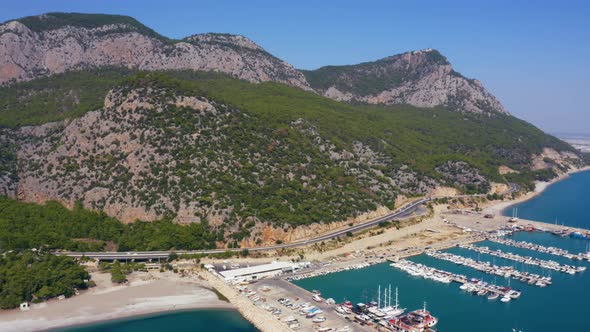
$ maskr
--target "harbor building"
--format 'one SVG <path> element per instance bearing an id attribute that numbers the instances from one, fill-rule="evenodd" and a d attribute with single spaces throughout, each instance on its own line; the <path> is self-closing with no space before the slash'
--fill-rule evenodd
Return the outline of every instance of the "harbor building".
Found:
<path id="1" fill-rule="evenodd" d="M 266 277 L 276 276 L 286 272 L 293 272 L 299 269 L 301 265 L 290 262 L 285 262 L 275 261 L 268 264 L 254 266 L 223 271 L 219 271 L 219 274 L 223 276 L 226 281 L 237 280 L 247 281 L 256 280 Z"/>

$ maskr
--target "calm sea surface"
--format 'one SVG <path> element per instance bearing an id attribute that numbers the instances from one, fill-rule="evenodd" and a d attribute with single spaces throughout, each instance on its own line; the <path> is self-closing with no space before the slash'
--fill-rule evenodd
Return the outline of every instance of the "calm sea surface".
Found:
<path id="1" fill-rule="evenodd" d="M 499 265 L 511 265 L 518 269 L 553 276 L 553 285 L 541 288 L 511 280 L 509 286 L 523 291 L 521 298 L 507 303 L 471 295 L 460 291 L 458 284 L 443 284 L 411 276 L 384 263 L 360 270 L 348 271 L 297 281 L 298 285 L 309 290 L 318 289 L 326 298 L 331 297 L 339 301 L 367 302 L 377 297 L 377 287 L 391 285 L 399 288 L 399 299 L 402 306 L 411 310 L 419 308 L 426 302 L 429 310 L 440 319 L 439 331 L 467 332 L 476 331 L 510 332 L 514 329 L 525 332 L 590 331 L 590 308 L 587 303 L 590 298 L 590 264 L 586 262 L 578 263 L 560 257 L 483 241 L 478 245 L 574 265 L 581 264 L 589 267 L 587 271 L 574 275 L 564 274 L 472 252 L 464 249 L 454 248 L 448 251 L 463 256 L 493 262 Z M 254 331 L 257 330 L 234 310 L 196 310 L 102 323 L 89 326 L 65 329 L 59 331 L 78 332 L 107 331 L 111 332 L 160 331 L 171 329 L 178 331 Z M 590 229 L 590 171 L 576 174 L 551 186 L 541 194 L 531 200 L 517 205 L 519 218 L 561 223 Z M 551 234 L 522 232 L 512 235 L 514 239 L 563 248 L 575 254 L 586 250 L 590 241 L 558 237 Z M 504 285 L 509 284 L 507 279 L 494 277 L 466 267 L 422 255 L 410 259 L 430 266 Z M 506 216 L 511 214 L 511 207 L 505 211 Z"/>
<path id="2" fill-rule="evenodd" d="M 360 270 L 348 271 L 297 281 L 298 285 L 309 290 L 318 289 L 326 298 L 331 297 L 338 301 L 366 302 L 376 298 L 378 286 L 384 287 L 390 285 L 399 288 L 399 298 L 401 306 L 411 310 L 419 308 L 426 302 L 432 313 L 440 318 L 439 331 L 465 332 L 470 331 L 510 332 L 514 329 L 525 332 L 590 331 L 590 308 L 587 303 L 590 298 L 590 262 L 576 262 L 560 257 L 529 250 L 505 246 L 489 242 L 483 242 L 478 245 L 529 256 L 555 260 L 561 263 L 576 265 L 581 264 L 588 267 L 587 271 L 574 275 L 570 275 L 521 264 L 455 247 L 447 251 L 463 256 L 504 265 L 510 265 L 520 270 L 553 276 L 553 285 L 543 288 L 528 285 L 511 279 L 510 286 L 523 292 L 521 298 L 507 303 L 492 301 L 460 291 L 458 284 L 443 284 L 409 275 L 384 263 Z M 576 174 L 549 187 L 541 194 L 531 200 L 518 205 L 518 215 L 522 218 L 550 222 L 558 221 L 567 225 L 590 228 L 590 171 Z M 563 248 L 575 253 L 587 251 L 590 241 L 559 237 L 548 233 L 532 232 L 522 232 L 512 235 L 514 239 Z M 426 265 L 508 286 L 508 279 L 494 277 L 463 266 L 421 255 L 409 259 Z M 511 215 L 511 208 L 504 213 Z"/>
<path id="3" fill-rule="evenodd" d="M 504 215 L 511 216 L 513 208 L 518 208 L 518 216 L 524 219 L 563 224 L 583 228 L 590 228 L 590 170 L 585 172 L 575 173 L 563 180 L 550 185 L 547 189 L 534 198 L 519 204 L 509 207 L 504 211 Z"/>
<path id="4" fill-rule="evenodd" d="M 255 327 L 241 316 L 237 311 L 231 310 L 194 310 L 147 316 L 94 324 L 82 327 L 75 327 L 64 329 L 56 330 L 62 332 L 139 332 L 162 331 L 172 331 L 176 332 L 185 331 L 193 331 L 248 332 L 258 331 Z"/>

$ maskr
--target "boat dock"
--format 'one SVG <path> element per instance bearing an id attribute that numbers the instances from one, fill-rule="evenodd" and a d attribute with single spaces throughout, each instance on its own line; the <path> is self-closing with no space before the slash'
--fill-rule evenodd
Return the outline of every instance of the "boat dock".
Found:
<path id="1" fill-rule="evenodd" d="M 575 255 L 571 253 L 564 249 L 553 247 L 548 247 L 524 241 L 519 241 L 497 237 L 489 237 L 488 240 L 492 242 L 508 246 L 514 246 L 512 247 L 527 249 L 549 254 L 566 258 L 574 260 L 580 260 L 584 259 L 584 255 Z"/>
<path id="2" fill-rule="evenodd" d="M 465 244 L 458 247 L 481 253 L 502 258 L 530 265 L 548 269 L 564 273 L 573 274 L 585 271 L 586 267 L 582 266 L 573 266 L 564 264 L 560 264 L 557 262 L 549 260 L 544 260 L 536 258 L 523 256 L 508 252 L 504 252 L 499 249 L 497 250 L 492 250 L 487 247 L 481 246 L 477 246 L 470 244 Z"/>
<path id="3" fill-rule="evenodd" d="M 522 272 L 515 269 L 511 266 L 500 266 L 492 264 L 488 262 L 477 261 L 473 259 L 438 251 L 427 251 L 426 255 L 439 259 L 454 263 L 458 265 L 463 265 L 491 275 L 495 275 L 507 278 L 510 277 L 516 280 L 540 287 L 544 287 L 552 283 L 551 277 L 544 277 L 537 274 L 531 274 L 527 272 Z"/>
<path id="4" fill-rule="evenodd" d="M 487 283 L 475 278 L 467 278 L 466 276 L 426 266 L 422 264 L 412 262 L 404 259 L 392 260 L 390 266 L 397 268 L 413 276 L 420 277 L 438 282 L 445 283 L 455 282 L 461 284 L 460 289 L 471 293 L 475 295 L 483 296 L 487 296 L 491 301 L 500 297 L 502 302 L 507 302 L 511 300 L 520 297 L 521 293 L 520 291 L 513 290 L 509 287 L 499 286 Z"/>

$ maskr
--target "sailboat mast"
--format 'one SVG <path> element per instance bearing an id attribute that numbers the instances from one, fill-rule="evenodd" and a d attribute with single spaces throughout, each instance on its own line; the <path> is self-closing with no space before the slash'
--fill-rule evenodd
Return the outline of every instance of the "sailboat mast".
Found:
<path id="1" fill-rule="evenodd" d="M 389 286 L 389 307 L 391 307 L 391 283 Z"/>

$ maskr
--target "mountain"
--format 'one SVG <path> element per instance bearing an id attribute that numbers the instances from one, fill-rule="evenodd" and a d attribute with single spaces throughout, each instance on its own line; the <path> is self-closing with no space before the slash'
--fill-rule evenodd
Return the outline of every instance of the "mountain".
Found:
<path id="1" fill-rule="evenodd" d="M 444 57 L 434 50 L 407 53 L 372 63 L 299 72 L 242 36 L 218 34 L 195 35 L 181 40 L 169 40 L 126 16 L 54 13 L 11 21 L 0 26 L 0 73 L 4 84 L 0 88 L 0 195 L 7 196 L 0 203 L 0 241 L 15 248 L 49 244 L 53 247 L 94 248 L 112 245 L 122 249 L 158 249 L 267 244 L 291 241 L 387 213 L 411 197 L 432 194 L 450 187 L 464 193 L 499 193 L 510 182 L 531 189 L 534 180 L 545 180 L 586 164 L 583 156 L 566 143 L 509 114 L 481 85 L 454 72 Z M 372 100 L 361 96 L 385 95 L 401 91 L 395 99 Z M 356 96 L 343 101 L 327 92 L 336 90 Z M 74 227 L 67 222 L 72 217 L 89 221 Z M 73 211 L 68 218 L 53 200 Z M 51 203 L 40 209 L 22 202 Z M 142 234 L 159 240 L 141 242 Z"/>
<path id="2" fill-rule="evenodd" d="M 202 34 L 190 36 L 180 40 L 171 40 L 162 36 L 130 17 L 114 15 L 63 13 L 49 13 L 44 15 L 28 17 L 4 23 L 0 27 L 0 84 L 18 81 L 23 81 L 72 70 L 111 66 L 145 70 L 185 69 L 223 72 L 238 78 L 253 82 L 277 81 L 304 89 L 310 89 L 303 75 L 287 63 L 273 56 L 252 41 L 242 36 L 223 34 Z"/>
<path id="3" fill-rule="evenodd" d="M 492 114 L 498 113 L 503 114 L 508 113 L 498 100 L 484 88 L 479 81 L 466 78 L 454 70 L 446 58 L 433 48 L 420 51 L 414 51 L 388 57 L 377 61 L 345 66 L 328 66 L 310 71 L 302 71 L 312 88 L 326 97 L 341 101 L 391 105 L 396 104 L 407 104 L 419 107 L 430 107 L 443 106 L 453 110 L 465 112 Z"/>
<path id="4" fill-rule="evenodd" d="M 11 21 L 0 25 L 0 84 L 23 81 L 73 70 L 108 67 L 122 67 L 138 70 L 196 70 L 220 72 L 255 83 L 270 81 L 283 83 L 306 90 L 313 90 L 329 98 L 340 101 L 390 105 L 397 104 L 407 104 L 419 107 L 430 107 L 443 106 L 456 111 L 492 114 L 507 112 L 498 100 L 484 88 L 479 81 L 466 78 L 455 71 L 445 57 L 435 50 L 414 51 L 389 57 L 376 61 L 347 66 L 329 66 L 310 71 L 297 71 L 289 64 L 275 57 L 246 37 L 236 35 L 212 33 L 194 35 L 178 40 L 171 40 L 150 29 L 131 17 L 115 15 L 64 13 L 50 13 Z"/>
<path id="5" fill-rule="evenodd" d="M 427 194 L 437 187 L 451 186 L 469 193 L 490 191 L 492 182 L 512 181 L 526 184 L 537 178 L 549 178 L 555 174 L 550 165 L 565 170 L 583 163 L 570 146 L 509 115 L 489 116 L 402 106 L 376 106 L 343 104 L 296 88 L 274 83 L 254 84 L 222 76 L 189 72 L 133 73 L 107 92 L 100 107 L 75 118 L 38 125 L 3 129 L 0 133 L 1 145 L 7 147 L 0 165 L 2 190 L 9 196 L 25 201 L 41 203 L 54 199 L 72 208 L 78 202 L 87 208 L 104 212 L 125 222 L 169 218 L 181 223 L 206 222 L 238 240 L 270 242 L 274 239 L 293 240 L 291 231 L 299 226 L 353 222 L 392 208 L 404 197 Z M 70 73 L 63 76 L 78 79 L 82 73 Z M 541 156 L 552 151 L 551 159 Z M 501 168 L 514 171 L 501 174 Z M 546 163 L 539 166 L 532 161 Z"/>

